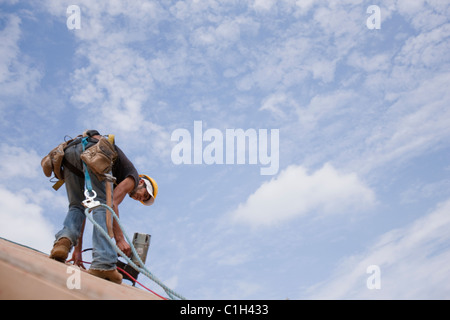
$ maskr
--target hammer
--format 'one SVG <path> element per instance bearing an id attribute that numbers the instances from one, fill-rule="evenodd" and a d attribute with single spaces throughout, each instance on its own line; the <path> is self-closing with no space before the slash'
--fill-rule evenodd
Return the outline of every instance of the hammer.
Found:
<path id="1" fill-rule="evenodd" d="M 107 206 L 111 208 L 111 210 L 113 205 L 112 194 L 112 185 L 116 180 L 117 179 L 110 174 L 104 174 L 104 175 L 106 179 L 105 185 L 106 183 L 106 198 Z M 112 223 L 112 215 L 110 211 L 106 209 L 106 222 L 108 234 L 111 238 L 114 236 L 113 228 Z"/>

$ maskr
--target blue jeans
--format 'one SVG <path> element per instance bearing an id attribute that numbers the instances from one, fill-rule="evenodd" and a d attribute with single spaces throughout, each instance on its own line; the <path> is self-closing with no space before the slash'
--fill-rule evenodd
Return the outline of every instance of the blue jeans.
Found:
<path id="1" fill-rule="evenodd" d="M 85 191 L 84 181 L 84 177 L 82 178 L 65 168 L 64 173 L 65 183 L 69 204 L 69 209 L 63 224 L 63 228 L 55 235 L 56 241 L 63 237 L 70 239 L 73 245 L 77 244 L 85 218 L 85 208 L 81 202 L 85 200 L 84 189 Z M 94 226 L 92 240 L 93 250 L 92 254 L 93 258 L 91 269 L 100 270 L 111 270 L 115 269 L 118 256 L 114 248 L 108 240 Z M 65 150 L 65 159 L 80 170 L 83 171 L 80 156 L 82 152 L 82 143 L 77 144 L 69 147 Z M 91 180 L 93 190 L 97 193 L 96 200 L 106 204 L 106 199 L 105 182 L 98 179 L 95 174 L 88 170 Z M 106 209 L 103 207 L 96 207 L 91 213 L 95 221 L 106 230 Z M 94 143 L 89 143 L 87 147 L 90 147 Z"/>

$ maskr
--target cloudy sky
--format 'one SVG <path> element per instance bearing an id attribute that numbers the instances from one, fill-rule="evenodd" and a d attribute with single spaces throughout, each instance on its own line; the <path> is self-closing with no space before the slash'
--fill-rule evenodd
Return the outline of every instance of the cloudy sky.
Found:
<path id="1" fill-rule="evenodd" d="M 48 252 L 68 210 L 64 187 L 55 193 L 41 169 L 40 160 L 57 144 L 90 128 L 116 135 L 116 142 L 140 171 L 154 177 L 160 188 L 155 204 L 147 208 L 127 197 L 121 206 L 121 218 L 130 236 L 135 232 L 152 234 L 146 267 L 168 286 L 190 299 L 450 299 L 450 91 L 450 2 L 439 0 L 352 0 L 332 1 L 292 0 L 86 1 L 34 1 L 0 0 L 0 95 L 1 129 L 0 236 Z M 240 131 L 257 136 L 244 147 L 227 148 L 227 133 Z M 141 281 L 160 293 L 165 293 L 156 285 L 141 275 Z M 88 224 L 84 243 L 88 248 L 92 227 Z M 262 169 L 274 165 L 268 174 Z"/>

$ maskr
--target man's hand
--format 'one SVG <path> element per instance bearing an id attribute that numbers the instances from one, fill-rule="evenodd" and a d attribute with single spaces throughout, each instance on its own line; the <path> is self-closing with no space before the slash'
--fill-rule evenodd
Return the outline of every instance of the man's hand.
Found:
<path id="1" fill-rule="evenodd" d="M 82 248 L 75 246 L 74 249 L 72 256 L 72 258 L 67 262 L 73 262 L 73 264 L 82 268 L 85 269 L 82 258 Z"/>
<path id="2" fill-rule="evenodd" d="M 116 239 L 116 243 L 118 247 L 126 256 L 130 257 L 131 253 L 131 248 L 127 241 L 126 242 L 125 238 L 119 238 L 121 239 Z"/>

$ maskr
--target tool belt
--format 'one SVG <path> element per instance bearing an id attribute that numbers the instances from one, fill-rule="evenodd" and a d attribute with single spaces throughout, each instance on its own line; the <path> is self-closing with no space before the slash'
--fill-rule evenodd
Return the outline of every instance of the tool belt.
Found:
<path id="1" fill-rule="evenodd" d="M 81 159 L 88 167 L 100 180 L 104 180 L 105 176 L 104 175 L 111 172 L 113 164 L 117 158 L 118 155 L 114 147 L 105 137 L 101 137 L 95 145 L 85 150 L 81 155 Z"/>
<path id="2" fill-rule="evenodd" d="M 60 144 L 52 150 L 50 151 L 48 155 L 44 157 L 41 161 L 41 165 L 44 173 L 49 178 L 54 172 L 55 177 L 60 180 L 64 180 L 62 165 L 64 158 L 64 151 L 66 147 L 69 143 L 74 140 L 69 140 L 71 141 L 64 142 Z"/>
<path id="3" fill-rule="evenodd" d="M 90 142 L 96 142 L 96 144 L 84 150 L 80 157 L 92 172 L 101 180 L 105 179 L 104 174 L 109 173 L 118 155 L 114 147 L 114 136 L 110 135 L 106 138 L 102 136 L 100 139 L 91 138 L 90 130 L 86 133 L 68 141 L 61 143 L 49 152 L 41 161 L 41 165 L 44 173 L 47 177 L 51 177 L 52 173 L 59 180 L 53 187 L 56 191 L 64 182 L 64 169 L 66 168 L 73 172 L 80 177 L 84 177 L 81 171 L 64 159 L 64 152 L 67 147 L 72 146 L 81 142 L 83 137 L 89 136 Z"/>

